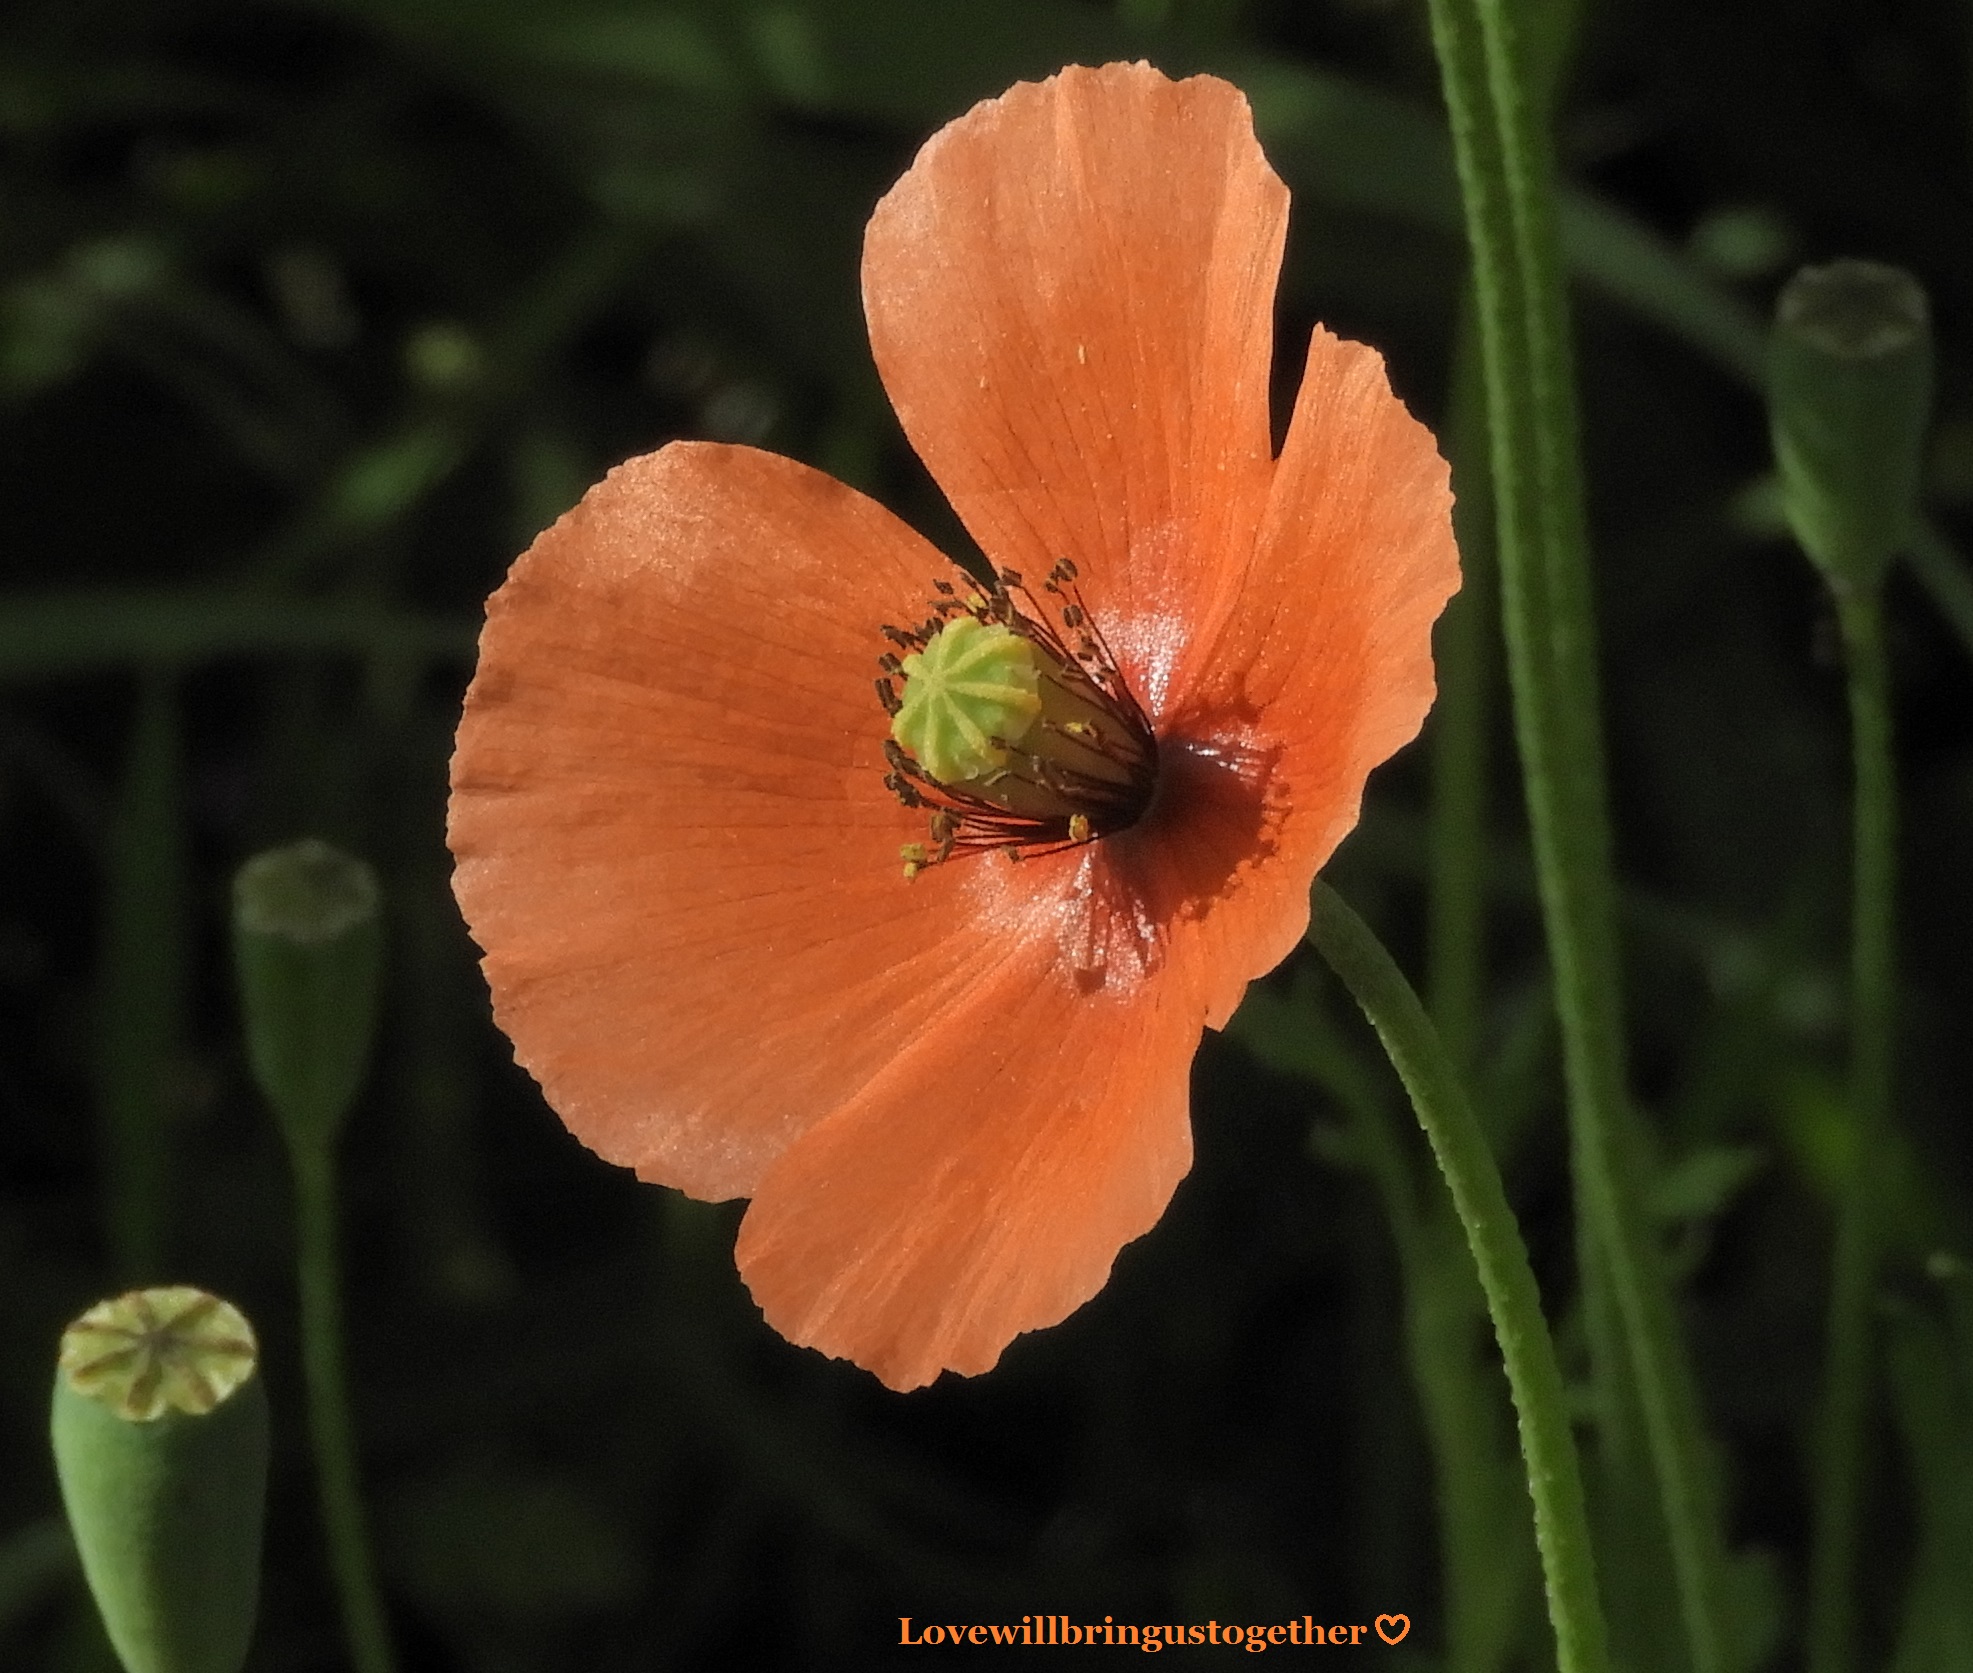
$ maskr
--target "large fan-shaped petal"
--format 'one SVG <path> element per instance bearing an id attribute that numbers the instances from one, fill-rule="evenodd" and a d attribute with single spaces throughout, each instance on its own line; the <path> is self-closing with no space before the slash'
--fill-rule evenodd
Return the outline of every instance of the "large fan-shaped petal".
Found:
<path id="1" fill-rule="evenodd" d="M 620 466 L 522 556 L 492 601 L 454 758 L 450 829 L 457 898 L 482 949 L 499 1022 L 569 1128 L 603 1156 L 707 1198 L 746 1194 L 791 1140 L 902 1056 L 974 985 L 995 922 L 979 918 L 977 882 L 956 866 L 904 883 L 898 844 L 924 836 L 924 817 L 904 811 L 883 787 L 886 718 L 873 690 L 881 622 L 916 620 L 945 561 L 881 507 L 815 471 L 752 449 L 679 444 Z"/>
<path id="2" fill-rule="evenodd" d="M 1259 150 L 1244 97 L 1230 84 L 1205 77 L 1173 83 L 1146 65 L 1117 64 L 1017 86 L 939 131 L 875 211 L 864 242 L 863 289 L 875 361 L 908 437 L 988 557 L 1037 581 L 1057 558 L 1069 557 L 1141 701 L 1157 709 L 1169 664 L 1189 632 L 1214 619 L 1251 546 L 1269 473 L 1271 319 L 1288 195 Z"/>
<path id="3" fill-rule="evenodd" d="M 1120 1246 L 1154 1225 L 1189 1165 L 1188 1067 L 1201 1031 L 1187 982 L 1172 967 L 1091 988 L 1064 951 L 1092 938 L 1087 919 L 1110 908 L 1090 894 L 1084 866 L 1058 864 L 1039 880 L 1025 866 L 986 861 L 986 876 L 1020 869 L 1022 890 L 1052 921 L 1011 944 L 933 1037 L 826 1120 L 807 1129 L 766 1176 L 745 1215 L 736 1252 L 743 1275 L 770 1322 L 791 1340 L 851 1359 L 899 1390 L 931 1382 L 944 1368 L 977 1375 L 1021 1332 L 1056 1323 L 1103 1286 Z"/>

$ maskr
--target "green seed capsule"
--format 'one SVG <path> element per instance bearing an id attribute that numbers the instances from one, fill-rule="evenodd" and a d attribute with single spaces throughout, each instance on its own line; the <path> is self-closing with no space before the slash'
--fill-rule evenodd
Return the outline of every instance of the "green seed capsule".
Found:
<path id="1" fill-rule="evenodd" d="M 1921 457 L 1931 402 L 1932 347 L 1926 294 L 1908 273 L 1879 263 L 1845 260 L 1800 270 L 1781 292 L 1767 361 L 1770 426 L 1788 520 L 1804 548 L 1837 589 L 1875 588 L 1914 528 L 1918 510 Z"/>
<path id="2" fill-rule="evenodd" d="M 257 1083 L 278 1117 L 290 1143 L 315 1156 L 333 1143 L 366 1071 L 375 1026 L 381 958 L 378 885 L 368 865 L 317 839 L 256 855 L 241 868 L 234 883 L 234 944 L 249 1059 Z"/>
<path id="3" fill-rule="evenodd" d="M 1020 743 L 1041 714 L 1040 665 L 1034 646 L 1005 626 L 961 616 L 946 623 L 921 651 L 903 658 L 904 687 L 901 707 L 892 722 L 892 735 L 936 779 L 949 784 L 985 777 L 1006 763 L 1008 746 Z"/>
<path id="4" fill-rule="evenodd" d="M 268 1452 L 268 1412 L 252 1328 L 236 1308 L 204 1291 L 182 1286 L 134 1291 L 92 1307 L 63 1334 L 52 1402 L 51 1437 L 63 1498 L 88 1583 L 125 1673 L 238 1673 L 245 1659 L 256 1614 Z"/>

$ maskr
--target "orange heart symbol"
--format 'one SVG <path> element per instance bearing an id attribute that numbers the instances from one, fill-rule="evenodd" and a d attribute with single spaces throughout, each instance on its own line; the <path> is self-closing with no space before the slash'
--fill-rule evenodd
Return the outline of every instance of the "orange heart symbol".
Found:
<path id="1" fill-rule="evenodd" d="M 1386 1644 L 1395 1645 L 1405 1638 L 1409 1631 L 1411 1623 L 1408 1616 L 1403 1614 L 1384 1614 L 1378 1616 L 1373 1624 L 1379 1636 Z"/>

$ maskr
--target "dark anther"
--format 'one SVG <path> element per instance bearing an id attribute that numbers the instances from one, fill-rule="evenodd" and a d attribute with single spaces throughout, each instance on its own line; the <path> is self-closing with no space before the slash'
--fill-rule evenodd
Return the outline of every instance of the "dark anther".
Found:
<path id="1" fill-rule="evenodd" d="M 1072 582 L 1076 580 L 1078 572 L 1072 561 L 1066 558 L 1057 559 L 1051 571 L 1051 578 L 1058 582 Z"/>
<path id="2" fill-rule="evenodd" d="M 880 702 L 888 714 L 895 715 L 901 710 L 902 700 L 893 688 L 888 678 L 879 678 L 874 683 Z"/>
<path id="3" fill-rule="evenodd" d="M 1007 591 L 1018 590 L 1022 588 L 1024 583 L 1019 572 L 1010 568 L 1003 568 L 998 572 L 1002 590 Z"/>
<path id="4" fill-rule="evenodd" d="M 889 674 L 896 675 L 902 673 L 902 665 L 900 659 L 892 653 L 885 653 L 878 658 L 878 665 Z"/>
<path id="5" fill-rule="evenodd" d="M 1072 630 L 1083 627 L 1086 620 L 1085 612 L 1079 605 L 1068 604 L 1063 607 L 1062 618 L 1064 626 Z"/>
<path id="6" fill-rule="evenodd" d="M 943 595 L 952 595 L 956 592 L 952 584 L 943 580 L 934 580 L 933 585 L 934 591 Z"/>
<path id="7" fill-rule="evenodd" d="M 922 642 L 916 635 L 886 623 L 881 629 L 882 634 L 893 643 L 904 649 L 911 650 L 922 648 Z"/>

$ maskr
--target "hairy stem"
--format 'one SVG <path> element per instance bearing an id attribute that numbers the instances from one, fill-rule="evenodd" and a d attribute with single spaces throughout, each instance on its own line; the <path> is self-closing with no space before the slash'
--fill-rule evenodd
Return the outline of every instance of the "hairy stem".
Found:
<path id="1" fill-rule="evenodd" d="M 1604 1673 L 1608 1666 L 1607 1633 L 1598 1594 L 1580 1469 L 1558 1363 L 1527 1254 L 1491 1153 L 1455 1072 L 1417 996 L 1374 934 L 1333 889 L 1318 881 L 1309 939 L 1349 989 L 1378 1033 L 1411 1099 L 1454 1201 L 1487 1300 L 1515 1404 L 1560 1673 Z"/>
<path id="2" fill-rule="evenodd" d="M 1874 1187 L 1891 1107 L 1895 1021 L 1895 876 L 1896 794 L 1881 588 L 1869 587 L 1837 595 L 1846 658 L 1853 755 L 1853 864 L 1850 1041 L 1850 1156 L 1838 1211 L 1827 1334 L 1819 1465 L 1813 1527 L 1808 1665 L 1812 1673 L 1849 1673 L 1856 1656 L 1855 1568 L 1863 1483 L 1871 1364 L 1870 1298 L 1877 1256 Z"/>
<path id="3" fill-rule="evenodd" d="M 1554 220 L 1554 163 L 1538 114 L 1547 101 L 1530 87 L 1506 0 L 1431 0 L 1432 22 L 1462 187 L 1489 398 L 1503 611 L 1517 733 L 1563 1038 L 1582 1247 L 1609 1284 L 1624 1352 L 1600 1345 L 1598 1376 L 1627 1360 L 1636 1388 L 1677 1574 L 1680 1609 L 1694 1673 L 1721 1673 L 1725 1665 L 1721 1537 L 1693 1378 L 1679 1338 L 1666 1276 L 1639 1198 L 1640 1167 L 1628 1098 L 1599 696 L 1567 308 Z"/>
<path id="4" fill-rule="evenodd" d="M 302 1336 L 309 1422 L 325 1536 L 352 1667 L 359 1673 L 394 1673 L 394 1661 L 363 1514 L 344 1354 L 344 1314 L 336 1231 L 335 1166 L 326 1146 L 312 1153 L 298 1144 L 293 1149 Z"/>

